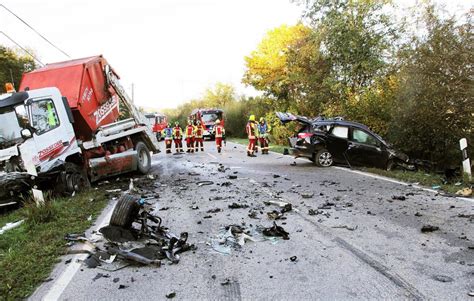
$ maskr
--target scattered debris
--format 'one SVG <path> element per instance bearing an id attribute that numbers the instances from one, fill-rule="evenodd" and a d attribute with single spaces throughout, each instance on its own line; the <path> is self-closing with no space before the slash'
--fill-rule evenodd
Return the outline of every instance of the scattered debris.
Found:
<path id="1" fill-rule="evenodd" d="M 424 225 L 421 229 L 422 234 L 423 233 L 432 232 L 439 230 L 439 227 L 438 226 L 428 225 Z"/>
<path id="2" fill-rule="evenodd" d="M 335 203 L 334 203 L 327 201 L 325 203 L 319 206 L 318 205 L 318 209 L 332 209 L 333 206 L 335 206 Z"/>
<path id="3" fill-rule="evenodd" d="M 212 185 L 215 183 L 212 181 L 198 181 L 200 182 L 196 182 L 196 183 L 199 187 L 208 185 Z"/>
<path id="4" fill-rule="evenodd" d="M 419 217 L 423 216 L 422 215 L 421 213 L 417 212 L 414 214 L 414 216 Z"/>
<path id="5" fill-rule="evenodd" d="M 244 204 L 233 202 L 232 204 L 228 205 L 228 208 L 232 209 L 236 209 L 245 208 L 243 209 L 250 207 L 246 204 Z"/>
<path id="6" fill-rule="evenodd" d="M 226 178 L 231 179 L 237 179 L 237 176 L 235 175 L 230 175 Z"/>
<path id="7" fill-rule="evenodd" d="M 463 188 L 465 189 L 458 190 L 456 193 L 456 195 L 459 195 L 465 197 L 471 196 L 473 194 L 473 190 L 470 188 Z"/>
<path id="8" fill-rule="evenodd" d="M 20 221 L 9 223 L 8 223 L 0 229 L 0 235 L 1 235 L 7 231 L 15 228 L 21 225 L 24 221 L 25 220 L 18 220 Z"/>
<path id="9" fill-rule="evenodd" d="M 176 296 L 176 292 L 172 291 L 173 292 L 170 292 L 166 294 L 166 298 L 171 299 L 175 297 Z"/>
<path id="10" fill-rule="evenodd" d="M 273 178 L 279 178 L 280 176 L 281 175 L 275 174 L 273 174 Z"/>
<path id="11" fill-rule="evenodd" d="M 297 261 L 297 256 L 292 256 L 291 258 L 290 256 L 290 261 L 295 262 Z"/>
<path id="12" fill-rule="evenodd" d="M 272 227 L 264 228 L 262 232 L 265 236 L 277 237 L 281 237 L 285 240 L 289 240 L 289 233 L 285 231 L 283 227 L 277 225 L 276 222 L 273 222 L 273 226 Z"/>
<path id="13" fill-rule="evenodd" d="M 313 192 L 303 192 L 305 193 L 301 193 L 301 197 L 305 199 L 313 198 L 314 194 Z"/>
<path id="14" fill-rule="evenodd" d="M 219 283 L 224 286 L 226 285 L 229 285 L 233 282 L 228 278 L 226 278 L 223 282 Z"/>
<path id="15" fill-rule="evenodd" d="M 392 196 L 392 200 L 396 200 L 405 201 L 406 199 L 406 197 L 404 196 Z"/>
<path id="16" fill-rule="evenodd" d="M 120 284 L 118 288 L 119 289 L 124 289 L 129 287 L 126 285 Z"/>
<path id="17" fill-rule="evenodd" d="M 223 211 L 219 208 L 213 208 L 215 209 L 211 209 L 206 212 L 208 213 L 215 213 Z"/>
<path id="18" fill-rule="evenodd" d="M 94 281 L 95 281 L 101 278 L 110 278 L 110 275 L 109 274 L 105 274 L 99 273 L 91 280 Z"/>
<path id="19" fill-rule="evenodd" d="M 231 254 L 232 249 L 240 249 L 248 241 L 256 242 L 259 241 L 250 235 L 250 231 L 238 225 L 230 225 L 221 229 L 220 233 L 216 239 L 212 239 L 210 244 L 213 249 L 218 252 L 224 254 Z"/>

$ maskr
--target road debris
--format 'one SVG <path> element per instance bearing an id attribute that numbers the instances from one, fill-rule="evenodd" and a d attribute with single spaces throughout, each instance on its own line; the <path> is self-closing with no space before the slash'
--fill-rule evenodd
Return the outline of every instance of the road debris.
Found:
<path id="1" fill-rule="evenodd" d="M 423 233 L 432 232 L 439 230 L 439 227 L 438 226 L 428 225 L 424 225 L 421 229 L 422 234 Z"/>
<path id="2" fill-rule="evenodd" d="M 463 196 L 463 197 L 467 197 L 473 195 L 473 191 L 472 188 L 463 188 L 465 189 L 458 190 L 456 193 L 456 195 Z"/>
<path id="3" fill-rule="evenodd" d="M 448 276 L 442 275 L 436 275 L 432 277 L 433 279 L 437 281 L 446 283 L 447 282 L 453 282 L 454 280 L 454 279 Z"/>
<path id="4" fill-rule="evenodd" d="M 394 195 L 393 197 L 392 195 L 392 200 L 396 200 L 405 201 L 406 199 L 406 197 L 404 196 L 398 196 Z"/>
<path id="5" fill-rule="evenodd" d="M 195 183 L 200 187 L 203 186 L 212 185 L 215 183 L 212 181 L 200 181 Z"/>
<path id="6" fill-rule="evenodd" d="M 176 292 L 172 291 L 173 292 L 170 292 L 165 295 L 167 297 L 165 298 L 171 299 L 175 297 L 176 296 Z"/>
<path id="7" fill-rule="evenodd" d="M 9 223 L 8 223 L 0 229 L 0 235 L 1 235 L 7 231 L 15 228 L 21 225 L 24 221 L 25 220 L 18 220 L 20 221 Z"/>
<path id="8" fill-rule="evenodd" d="M 245 204 L 244 204 L 233 202 L 232 204 L 228 205 L 228 208 L 233 209 L 238 209 L 242 208 L 244 209 L 249 207 L 249 205 Z"/>
<path id="9" fill-rule="evenodd" d="M 358 228 L 357 224 L 356 226 L 340 225 L 336 225 L 338 226 L 333 226 L 330 228 L 339 228 L 346 229 L 350 231 L 353 231 L 357 229 Z"/>
<path id="10" fill-rule="evenodd" d="M 285 240 L 289 240 L 289 233 L 285 231 L 283 227 L 277 225 L 276 222 L 273 222 L 273 226 L 272 227 L 264 228 L 262 232 L 263 235 L 271 237 L 281 237 Z"/>
<path id="11" fill-rule="evenodd" d="M 313 198 L 314 194 L 313 192 L 303 192 L 302 194 L 301 192 L 301 197 L 305 199 L 308 199 Z"/>
<path id="12" fill-rule="evenodd" d="M 228 225 L 228 226 L 221 228 L 220 234 L 216 238 L 211 240 L 210 244 L 213 250 L 223 254 L 231 254 L 232 250 L 239 249 L 244 246 L 247 241 L 257 242 L 259 240 L 250 235 L 251 231 L 238 225 Z"/>

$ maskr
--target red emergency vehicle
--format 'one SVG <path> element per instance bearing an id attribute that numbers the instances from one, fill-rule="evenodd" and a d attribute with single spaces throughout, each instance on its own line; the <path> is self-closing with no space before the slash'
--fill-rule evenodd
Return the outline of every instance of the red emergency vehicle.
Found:
<path id="1" fill-rule="evenodd" d="M 165 115 L 161 113 L 147 113 L 145 115 L 148 124 L 154 133 L 155 133 L 158 140 L 161 140 L 161 133 L 168 123 L 166 115 Z"/>
<path id="2" fill-rule="evenodd" d="M 215 125 L 215 121 L 219 119 L 222 126 L 224 126 L 224 111 L 220 109 L 212 108 L 199 108 L 201 109 L 196 109 L 192 111 L 188 118 L 194 121 L 200 121 L 204 127 L 204 131 L 203 135 L 204 139 L 208 138 L 212 140 L 216 137 L 211 133 Z"/>

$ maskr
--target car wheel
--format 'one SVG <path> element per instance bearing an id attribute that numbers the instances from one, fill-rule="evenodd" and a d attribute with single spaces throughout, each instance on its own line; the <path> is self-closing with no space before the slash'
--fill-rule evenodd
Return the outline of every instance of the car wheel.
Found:
<path id="1" fill-rule="evenodd" d="M 150 153 L 147 147 L 144 142 L 139 141 L 136 145 L 136 149 L 138 157 L 137 168 L 138 166 L 138 171 L 143 174 L 147 174 L 149 171 L 151 167 L 151 158 Z"/>
<path id="2" fill-rule="evenodd" d="M 314 162 L 317 166 L 324 167 L 328 167 L 333 165 L 333 158 L 331 154 L 328 150 L 324 149 L 321 149 L 316 153 L 314 158 Z"/>
<path id="3" fill-rule="evenodd" d="M 137 202 L 137 197 L 130 195 L 123 195 L 119 200 L 116 205 L 112 213 L 110 220 L 110 225 L 115 226 L 122 227 L 126 229 L 130 229 L 139 212 L 140 208 L 139 204 Z"/>

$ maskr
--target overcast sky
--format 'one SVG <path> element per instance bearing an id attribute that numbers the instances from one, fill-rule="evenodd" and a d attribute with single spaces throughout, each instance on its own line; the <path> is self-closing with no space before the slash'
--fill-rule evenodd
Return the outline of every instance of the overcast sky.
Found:
<path id="1" fill-rule="evenodd" d="M 288 0 L 166 0 L 145 1 L 51 0 L 47 1 L 29 0 L 0 0 L 0 2 L 24 19 L 73 58 L 78 58 L 102 54 L 118 72 L 125 87 L 130 91 L 131 83 L 135 84 L 135 102 L 139 105 L 158 108 L 173 107 L 187 100 L 199 97 L 207 87 L 211 87 L 217 82 L 229 83 L 235 86 L 238 93 L 251 94 L 255 92 L 240 83 L 244 69 L 244 56 L 254 50 L 267 31 L 282 24 L 295 24 L 301 16 L 302 9 Z M 0 7 L 0 29 L 24 46 L 34 49 L 44 64 L 69 59 L 40 38 L 23 24 Z M 438 0 L 448 3 L 450 11 L 473 7 L 474 0 Z M 0 35 L 0 44 L 14 46 L 6 38 Z M 413 1 L 401 0 L 406 4 Z"/>

